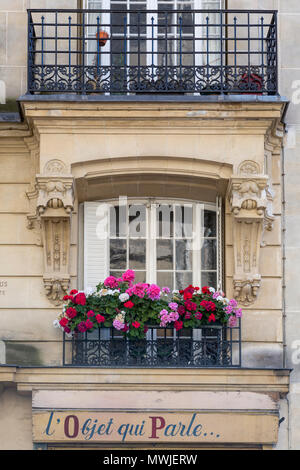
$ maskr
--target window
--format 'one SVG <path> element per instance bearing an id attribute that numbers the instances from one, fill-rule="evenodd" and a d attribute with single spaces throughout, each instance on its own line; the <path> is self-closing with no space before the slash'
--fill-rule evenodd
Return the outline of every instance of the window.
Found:
<path id="1" fill-rule="evenodd" d="M 85 8 L 96 11 L 88 15 L 87 24 L 92 25 L 86 28 L 88 58 L 87 63 L 98 67 L 98 73 L 105 77 L 105 66 L 126 67 L 128 75 L 125 80 L 129 80 L 134 72 L 133 67 L 138 67 L 141 73 L 142 67 L 150 67 L 159 80 L 159 74 L 166 66 L 175 76 L 178 72 L 177 67 L 209 65 L 220 65 L 220 41 L 216 39 L 220 37 L 220 18 L 217 12 L 207 13 L 200 12 L 197 10 L 216 10 L 222 8 L 223 0 L 85 0 Z M 110 38 L 104 47 L 99 48 L 95 37 L 99 28 L 109 34 Z M 124 76 L 116 76 L 115 80 L 123 80 Z M 99 10 L 107 10 L 107 12 L 99 12 Z M 151 70 L 147 70 L 147 74 L 151 73 Z M 115 73 L 120 74 L 120 69 Z"/>
<path id="2" fill-rule="evenodd" d="M 221 262 L 222 257 L 221 242 L 221 209 L 219 200 L 214 204 L 186 201 L 150 199 L 134 200 L 123 198 L 117 201 L 93 202 L 84 203 L 84 287 L 94 287 L 108 275 L 120 277 L 121 273 L 128 269 L 133 269 L 136 274 L 136 282 L 148 282 L 178 290 L 190 284 L 218 287 L 222 285 L 222 277 Z"/>
<path id="3" fill-rule="evenodd" d="M 122 198 L 118 200 L 87 202 L 83 203 L 84 275 L 84 288 L 94 287 L 109 275 L 120 276 L 126 269 L 133 269 L 136 274 L 136 282 L 156 283 L 162 287 L 179 290 L 190 284 L 204 286 L 222 287 L 222 235 L 221 198 L 218 197 L 215 204 L 179 200 L 148 198 L 140 199 Z M 157 328 L 148 330 L 145 343 L 132 344 L 124 340 L 120 332 L 107 328 L 102 328 L 96 331 L 84 333 L 78 340 L 76 355 L 79 362 L 97 365 L 117 365 L 177 366 L 185 364 L 187 366 L 216 365 L 225 354 L 220 348 L 226 338 L 222 329 L 187 329 L 177 332 L 172 329 Z"/>

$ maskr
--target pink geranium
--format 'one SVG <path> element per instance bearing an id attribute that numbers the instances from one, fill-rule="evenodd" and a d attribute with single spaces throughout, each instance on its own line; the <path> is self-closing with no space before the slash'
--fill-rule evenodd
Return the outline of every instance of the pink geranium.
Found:
<path id="1" fill-rule="evenodd" d="M 122 278 L 124 282 L 128 282 L 129 283 L 133 282 L 135 278 L 135 274 L 134 271 L 129 269 L 130 270 L 128 270 L 124 273 L 122 274 Z"/>
<path id="2" fill-rule="evenodd" d="M 126 293 L 130 295 L 135 295 L 139 297 L 140 298 L 144 298 L 146 291 L 147 286 L 148 288 L 148 284 L 142 283 L 137 283 L 130 287 L 126 290 Z"/>
<path id="3" fill-rule="evenodd" d="M 104 285 L 107 287 L 114 288 L 118 287 L 118 280 L 113 276 L 108 276 L 104 281 Z"/>
<path id="4" fill-rule="evenodd" d="M 84 321 L 83 321 L 79 323 L 77 327 L 78 331 L 83 332 L 85 332 L 87 329 L 86 325 Z"/>
<path id="5" fill-rule="evenodd" d="M 235 316 L 231 316 L 229 319 L 228 323 L 230 327 L 235 327 L 237 323 L 237 318 Z"/>
<path id="6" fill-rule="evenodd" d="M 161 291 L 160 287 L 155 284 L 151 284 L 147 289 L 147 293 L 148 297 L 152 300 L 159 300 L 160 298 Z"/>

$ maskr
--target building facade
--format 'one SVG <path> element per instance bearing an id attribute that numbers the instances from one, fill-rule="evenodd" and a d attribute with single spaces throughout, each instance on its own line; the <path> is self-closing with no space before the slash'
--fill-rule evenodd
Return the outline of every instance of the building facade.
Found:
<path id="1" fill-rule="evenodd" d="M 0 347 L 0 444 L 2 449 L 106 448 L 219 449 L 300 449 L 299 413 L 298 330 L 298 226 L 297 179 L 299 63 L 296 40 L 300 17 L 298 2 L 291 0 L 268 0 L 249 2 L 242 0 L 193 0 L 89 1 L 3 0 L 0 4 L 0 166 L 1 170 L 0 227 L 1 276 L 0 283 L 1 336 Z M 188 331 L 182 338 L 172 330 L 166 340 L 176 353 L 164 360 L 158 347 L 162 332 L 148 333 L 143 352 L 138 352 L 134 363 L 128 345 L 107 331 L 73 340 L 52 326 L 63 305 L 63 297 L 73 289 L 86 292 L 110 275 L 120 276 L 126 269 L 134 269 L 137 282 L 157 283 L 179 291 L 190 284 L 223 290 L 228 298 L 235 298 L 244 315 L 233 329 Z M 195 348 L 203 348 L 200 361 Z M 189 344 L 188 356 L 180 353 Z M 170 223 L 162 234 L 164 220 Z"/>

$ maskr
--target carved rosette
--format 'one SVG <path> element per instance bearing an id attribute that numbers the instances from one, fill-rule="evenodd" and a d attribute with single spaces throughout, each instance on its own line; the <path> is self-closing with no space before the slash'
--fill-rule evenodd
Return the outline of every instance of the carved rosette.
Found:
<path id="1" fill-rule="evenodd" d="M 247 306 L 255 302 L 261 285 L 260 262 L 260 251 L 262 244 L 263 235 L 265 228 L 272 229 L 273 219 L 270 194 L 268 190 L 268 176 L 259 174 L 260 169 L 257 163 L 247 161 L 242 164 L 239 169 L 238 175 L 232 177 L 229 185 L 228 194 L 233 220 L 234 269 L 234 275 L 233 279 L 234 289 L 234 295 L 240 304 Z"/>
<path id="2" fill-rule="evenodd" d="M 43 276 L 45 291 L 48 298 L 55 306 L 61 305 L 63 297 L 68 290 L 70 283 L 70 275 L 69 271 L 70 259 L 70 249 L 71 217 L 74 207 L 73 175 L 66 174 L 66 169 L 64 164 L 58 160 L 50 160 L 44 169 L 44 173 L 36 176 L 36 213 L 28 216 L 29 222 L 36 220 L 40 227 L 42 235 L 42 240 L 44 255 L 44 271 Z"/>

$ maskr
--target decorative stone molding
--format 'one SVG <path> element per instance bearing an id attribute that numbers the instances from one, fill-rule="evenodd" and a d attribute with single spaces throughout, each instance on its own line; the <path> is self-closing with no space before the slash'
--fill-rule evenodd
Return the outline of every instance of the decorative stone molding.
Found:
<path id="1" fill-rule="evenodd" d="M 50 278 L 44 277 L 44 285 L 46 293 L 47 296 L 51 303 L 52 303 L 56 306 L 57 306 L 61 305 L 62 301 L 62 297 L 67 294 L 70 282 L 70 278 L 68 277 L 64 278 L 48 277 Z"/>
<path id="2" fill-rule="evenodd" d="M 234 269 L 234 275 L 233 279 L 234 289 L 234 296 L 240 303 L 247 306 L 253 303 L 256 299 L 261 285 L 260 265 L 260 251 L 262 244 L 264 229 L 271 230 L 273 226 L 272 203 L 273 198 L 268 186 L 268 176 L 259 174 L 260 168 L 256 162 L 246 161 L 240 165 L 238 170 L 239 174 L 232 176 L 228 190 L 228 194 L 233 220 Z"/>
<path id="3" fill-rule="evenodd" d="M 37 183 L 38 194 L 37 205 L 38 212 L 41 216 L 45 212 L 47 208 L 54 209 L 59 209 L 63 208 L 69 215 L 73 210 L 73 176 L 50 176 L 38 175 L 36 179 Z"/>
<path id="4" fill-rule="evenodd" d="M 69 266 L 70 262 L 70 246 L 71 224 L 71 216 L 74 209 L 74 199 L 73 176 L 65 173 L 66 169 L 65 165 L 58 160 L 52 160 L 45 165 L 44 173 L 36 175 L 35 190 L 27 193 L 27 195 L 30 199 L 35 201 L 35 213 L 28 214 L 28 227 L 32 229 L 40 229 L 44 254 L 44 270 L 43 277 L 46 294 L 49 300 L 56 306 L 60 305 L 63 297 L 69 288 L 70 280 Z"/>

